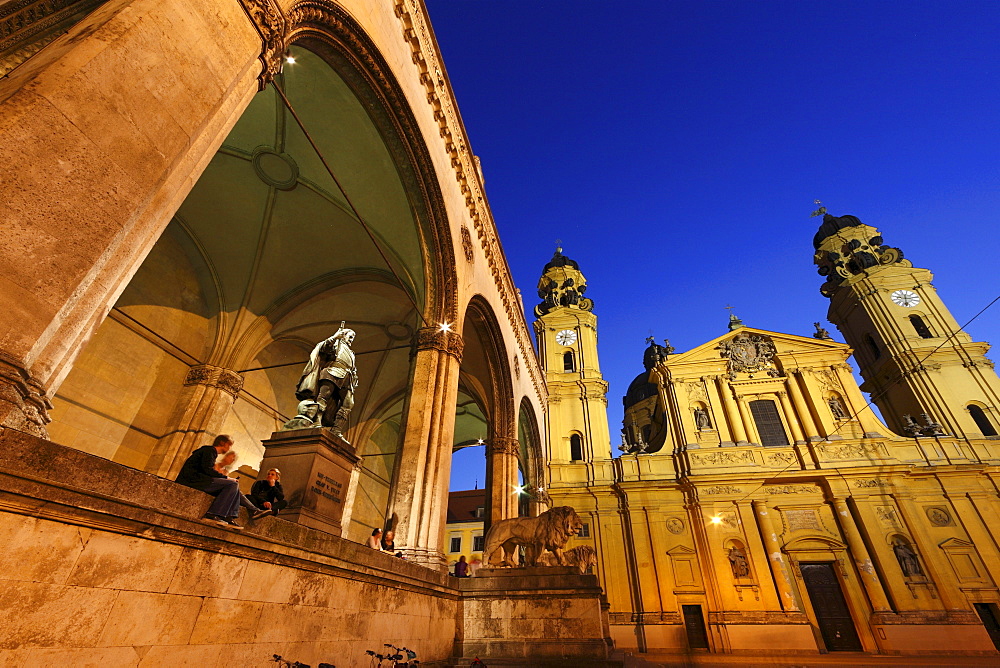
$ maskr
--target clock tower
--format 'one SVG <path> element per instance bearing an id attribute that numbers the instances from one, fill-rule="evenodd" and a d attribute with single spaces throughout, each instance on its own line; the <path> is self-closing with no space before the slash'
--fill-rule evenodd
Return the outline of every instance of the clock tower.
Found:
<path id="1" fill-rule="evenodd" d="M 549 406 L 547 424 L 553 481 L 592 480 L 594 476 L 594 462 L 605 464 L 611 460 L 606 395 L 608 386 L 600 371 L 597 348 L 597 317 L 592 311 L 594 302 L 585 296 L 587 283 L 576 262 L 563 255 L 558 247 L 553 257 L 545 266 L 538 285 L 538 295 L 543 301 L 535 307 L 535 328 L 539 356 L 549 392 Z"/>
<path id="2" fill-rule="evenodd" d="M 975 341 L 961 329 L 931 284 L 931 271 L 913 267 L 900 250 L 885 244 L 878 230 L 849 215 L 835 217 L 827 214 L 814 238 L 815 262 L 826 281 L 819 290 L 830 299 L 828 319 L 836 325 L 852 348 L 863 379 L 862 389 L 870 393 L 891 429 L 904 436 L 948 434 L 972 437 L 997 435 L 1000 381 L 985 355 L 990 345 Z"/>

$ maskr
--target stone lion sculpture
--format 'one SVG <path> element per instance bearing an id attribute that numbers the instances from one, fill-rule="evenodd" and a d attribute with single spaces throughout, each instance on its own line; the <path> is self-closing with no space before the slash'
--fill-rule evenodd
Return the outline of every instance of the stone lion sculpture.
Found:
<path id="1" fill-rule="evenodd" d="M 563 555 L 567 566 L 574 566 L 578 569 L 580 574 L 584 574 L 589 570 L 592 565 L 596 567 L 597 563 L 596 549 L 588 545 L 580 545 L 568 550 L 564 550 Z M 544 553 L 538 560 L 539 565 L 550 566 L 554 566 L 558 565 L 555 560 L 554 554 L 550 553 Z"/>
<path id="2" fill-rule="evenodd" d="M 563 549 L 569 538 L 577 534 L 582 527 L 582 521 L 572 507 L 563 506 L 550 509 L 533 518 L 523 517 L 501 520 L 494 524 L 487 533 L 484 552 L 484 562 L 486 566 L 518 566 L 516 555 L 518 545 L 525 547 L 525 565 L 530 566 L 538 565 L 540 557 L 545 550 L 549 550 L 553 555 L 558 565 L 567 565 L 563 553 Z M 500 559 L 495 561 L 499 553 Z"/>

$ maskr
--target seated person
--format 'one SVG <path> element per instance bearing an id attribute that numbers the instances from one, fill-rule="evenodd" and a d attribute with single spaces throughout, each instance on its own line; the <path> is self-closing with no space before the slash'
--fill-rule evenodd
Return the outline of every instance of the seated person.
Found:
<path id="1" fill-rule="evenodd" d="M 238 529 L 242 528 L 236 521 L 240 503 L 240 494 L 237 481 L 216 470 L 215 466 L 217 457 L 229 451 L 233 444 L 232 437 L 221 433 L 215 439 L 212 445 L 203 446 L 195 450 L 184 463 L 176 479 L 178 483 L 207 493 L 216 497 L 203 519 Z"/>
<path id="2" fill-rule="evenodd" d="M 233 472 L 238 455 L 235 451 L 231 450 L 219 456 L 215 465 L 215 469 L 228 477 L 234 477 Z M 250 517 L 255 520 L 272 513 L 269 509 L 264 509 L 260 503 L 253 502 L 241 493 L 239 499 L 239 504 L 247 509 Z"/>
<path id="3" fill-rule="evenodd" d="M 454 573 L 455 577 L 469 577 L 469 564 L 467 563 L 465 555 L 461 555 L 459 561 L 455 564 Z"/>
<path id="4" fill-rule="evenodd" d="M 374 528 L 368 542 L 368 546 L 373 549 L 381 551 L 382 550 L 381 543 L 382 531 L 378 528 Z"/>
<path id="5" fill-rule="evenodd" d="M 269 513 L 276 516 L 280 510 L 287 506 L 280 480 L 280 470 L 273 468 L 268 471 L 265 479 L 256 481 L 251 489 L 249 500 L 256 506 L 264 509 L 263 514 Z"/>
<path id="6" fill-rule="evenodd" d="M 382 536 L 381 543 L 381 550 L 393 553 L 395 552 L 394 539 L 394 531 L 391 529 L 385 531 Z"/>

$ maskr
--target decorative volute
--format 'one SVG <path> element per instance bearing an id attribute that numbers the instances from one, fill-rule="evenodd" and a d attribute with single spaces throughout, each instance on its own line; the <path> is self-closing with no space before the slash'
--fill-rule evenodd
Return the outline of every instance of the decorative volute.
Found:
<path id="1" fill-rule="evenodd" d="M 904 258 L 901 249 L 887 246 L 876 228 L 863 224 L 857 217 L 849 215 L 837 217 L 825 213 L 823 222 L 813 240 L 815 250 L 814 261 L 819 267 L 818 273 L 828 279 L 819 289 L 824 296 L 831 297 L 842 286 L 851 284 L 883 266 L 897 264 L 906 267 L 913 266 Z"/>
<path id="2" fill-rule="evenodd" d="M 535 307 L 535 316 L 540 317 L 559 307 L 566 307 L 589 311 L 593 310 L 593 301 L 582 296 L 587 288 L 586 279 L 580 270 L 577 262 L 563 255 L 561 247 L 557 247 L 552 259 L 545 266 L 538 285 L 538 295 L 542 302 Z"/>

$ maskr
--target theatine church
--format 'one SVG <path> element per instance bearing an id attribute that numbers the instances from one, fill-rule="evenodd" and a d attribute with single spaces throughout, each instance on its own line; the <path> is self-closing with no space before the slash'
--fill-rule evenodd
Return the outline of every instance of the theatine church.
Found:
<path id="1" fill-rule="evenodd" d="M 812 242 L 830 318 L 847 343 L 835 342 L 821 324 L 808 336 L 770 331 L 732 316 L 717 338 L 686 352 L 650 341 L 626 394 L 622 437 L 607 424 L 608 387 L 599 365 L 598 314 L 582 268 L 559 250 L 542 271 L 532 330 L 510 273 L 474 153 L 422 0 L 0 0 L 0 230 L 0 532 L 5 550 L 0 662 L 10 666 L 317 665 L 365 666 L 386 647 L 428 665 L 621 665 L 625 653 L 741 653 L 995 654 L 1000 640 L 1000 494 L 1000 382 L 982 344 L 961 329 L 930 282 L 932 274 L 904 257 L 901 230 L 880 231 L 852 216 L 825 216 Z M 510 568 L 491 563 L 466 580 L 447 574 L 448 488 L 454 451 L 485 446 L 485 498 L 477 519 L 511 539 Z M 176 481 L 194 451 L 221 436 L 238 460 L 208 477 L 235 477 L 247 495 L 255 482 L 284 489 L 280 514 L 212 516 L 213 496 Z M 558 554 L 590 555 L 580 568 Z"/>

